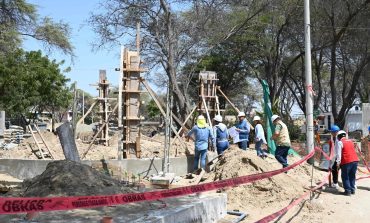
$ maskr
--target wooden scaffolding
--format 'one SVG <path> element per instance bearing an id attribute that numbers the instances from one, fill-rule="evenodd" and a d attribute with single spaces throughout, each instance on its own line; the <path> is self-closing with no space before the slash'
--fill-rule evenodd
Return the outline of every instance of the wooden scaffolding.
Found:
<path id="1" fill-rule="evenodd" d="M 98 89 L 99 95 L 97 99 L 99 105 L 99 109 L 98 113 L 100 117 L 100 119 L 99 123 L 97 127 L 98 130 L 101 130 L 96 139 L 99 143 L 103 143 L 104 145 L 109 146 L 109 132 L 108 134 L 109 127 L 108 125 L 109 121 L 108 117 L 112 111 L 110 111 L 109 94 L 109 83 L 106 76 L 106 71 L 104 70 L 99 70 L 99 81 L 97 91 Z"/>
<path id="2" fill-rule="evenodd" d="M 220 113 L 218 96 L 216 95 L 217 85 L 217 81 L 218 81 L 216 72 L 210 71 L 203 71 L 199 73 L 199 83 L 200 81 L 199 90 L 198 112 L 202 114 L 206 114 L 209 123 L 212 123 L 211 118 L 215 117 L 215 115 L 219 115 Z"/>

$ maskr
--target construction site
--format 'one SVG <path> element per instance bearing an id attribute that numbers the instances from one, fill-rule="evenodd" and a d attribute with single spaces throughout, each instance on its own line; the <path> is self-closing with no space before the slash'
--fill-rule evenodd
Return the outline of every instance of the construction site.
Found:
<path id="1" fill-rule="evenodd" d="M 219 97 L 224 97 L 235 111 L 240 112 L 217 85 L 217 72 L 206 71 L 199 73 L 199 102 L 184 121 L 171 112 L 171 96 L 167 96 L 167 105 L 163 105 L 141 74 L 145 70 L 141 66 L 139 52 L 122 49 L 118 98 L 109 98 L 110 84 L 103 69 L 99 73 L 99 81 L 96 85 L 99 95 L 91 107 L 80 120 L 75 122 L 75 129 L 73 134 L 73 122 L 60 123 L 56 135 L 36 123 L 28 125 L 25 131 L 22 127 L 11 125 L 3 133 L 2 146 L 0 152 L 1 190 L 4 197 L 19 198 L 34 197 L 38 198 L 59 197 L 102 196 L 142 193 L 165 190 L 176 190 L 191 186 L 195 189 L 205 183 L 215 183 L 219 181 L 260 174 L 279 169 L 280 165 L 270 153 L 265 160 L 256 156 L 252 142 L 248 151 L 241 150 L 233 143 L 222 155 L 218 155 L 213 151 L 209 151 L 207 157 L 207 168 L 193 171 L 194 149 L 193 142 L 184 140 L 184 132 L 190 131 L 185 125 L 190 119 L 194 123 L 195 112 L 204 115 L 211 126 L 214 115 L 222 115 L 219 105 Z M 333 202 L 327 197 L 335 196 L 336 191 L 328 187 L 328 162 L 318 150 L 315 156 L 315 166 L 304 162 L 286 173 L 275 174 L 235 186 L 227 186 L 199 193 L 194 190 L 190 195 L 178 193 L 180 197 L 144 200 L 130 204 L 103 205 L 98 203 L 88 203 L 85 209 L 73 208 L 63 211 L 43 212 L 21 203 L 19 207 L 21 214 L 0 216 L 0 222 L 240 222 L 253 222 L 285 207 L 304 194 L 307 196 L 291 210 L 275 216 L 279 222 L 325 222 L 332 216 L 340 213 L 344 216 L 345 212 L 340 208 L 344 205 L 348 207 L 355 202 L 340 200 Z M 151 137 L 139 112 L 141 94 L 148 94 L 152 97 L 165 119 L 164 129 Z M 296 153 L 289 155 L 289 162 L 294 164 L 308 155 L 303 143 L 295 143 L 293 147 Z M 363 144 L 359 143 L 364 158 L 359 176 L 369 176 L 365 164 L 370 159 L 367 139 L 363 139 Z M 94 128 L 82 123 L 87 114 L 97 105 L 100 120 Z M 370 189 L 369 182 L 360 181 L 357 187 L 361 189 L 356 196 L 364 198 Z M 366 211 L 362 215 L 358 215 L 358 222 L 365 221 Z M 111 120 L 116 120 L 117 126 L 110 126 Z M 182 127 L 177 130 L 173 122 L 177 122 Z M 3 204 L 3 211 L 12 210 Z M 317 185 L 321 185 L 317 190 L 312 191 Z"/>
<path id="2" fill-rule="evenodd" d="M 369 199 L 370 191 L 370 136 L 366 131 L 370 121 L 370 103 L 361 103 L 361 118 L 356 112 L 346 120 L 347 136 L 354 143 L 355 151 L 359 161 L 356 176 L 356 191 L 349 196 L 342 196 L 345 191 L 341 178 L 338 187 L 333 187 L 332 168 L 336 153 L 333 143 L 334 139 L 330 129 L 334 124 L 332 115 L 328 113 L 315 114 L 314 121 L 312 81 L 305 84 L 307 113 L 297 125 L 303 129 L 299 134 L 304 140 L 292 140 L 289 150 L 287 166 L 282 165 L 276 156 L 277 146 L 274 141 L 275 129 L 268 86 L 255 87 L 264 95 L 260 114 L 266 140 L 262 147 L 265 156 L 258 156 L 255 132 L 256 124 L 255 113 L 245 114 L 222 89 L 217 70 L 203 70 L 196 74 L 196 83 L 193 91 L 196 97 L 190 112 L 174 110 L 175 101 L 171 83 L 167 80 L 166 93 L 161 95 L 151 85 L 144 74 L 148 72 L 140 50 L 140 23 L 136 31 L 136 47 L 120 47 L 119 67 L 115 68 L 118 81 L 109 79 L 105 69 L 95 71 L 97 83 L 92 83 L 97 92 L 89 108 L 78 116 L 75 104 L 63 122 L 56 122 L 39 112 L 38 117 L 19 124 L 8 120 L 6 112 L 0 111 L 0 222 L 52 222 L 100 222 L 104 223 L 121 222 L 196 223 L 279 222 L 315 223 L 328 222 L 369 222 L 370 213 Z M 211 139 L 207 141 L 206 164 L 204 168 L 194 169 L 197 138 L 188 135 L 202 115 L 209 129 L 216 135 L 215 120 L 221 116 L 230 133 L 226 140 L 230 143 L 227 149 L 219 154 L 214 147 Z M 247 149 L 241 149 L 239 136 L 242 130 L 234 128 L 239 117 L 244 117 L 250 129 Z M 159 111 L 159 119 L 147 120 L 142 108 L 145 104 L 143 95 L 151 99 Z M 86 121 L 93 112 L 95 121 L 88 125 Z M 225 102 L 227 106 L 221 106 L 220 100 Z M 289 129 L 291 135 L 298 130 Z M 347 129 L 354 125 L 352 132 Z"/>

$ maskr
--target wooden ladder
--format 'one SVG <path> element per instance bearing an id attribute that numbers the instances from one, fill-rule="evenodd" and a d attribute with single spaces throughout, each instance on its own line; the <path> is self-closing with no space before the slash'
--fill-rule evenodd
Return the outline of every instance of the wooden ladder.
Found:
<path id="1" fill-rule="evenodd" d="M 29 126 L 28 124 L 29 131 L 30 131 L 33 138 L 38 149 L 39 154 L 38 158 L 45 159 L 46 157 L 50 157 L 51 159 L 55 159 L 54 158 L 45 140 L 36 124 L 30 124 Z M 38 135 L 41 140 L 41 142 L 39 142 L 36 136 Z M 36 151 L 35 151 L 36 157 L 37 155 Z M 33 130 L 33 129 L 34 128 L 36 131 Z M 34 127 L 32 128 L 32 125 Z"/>

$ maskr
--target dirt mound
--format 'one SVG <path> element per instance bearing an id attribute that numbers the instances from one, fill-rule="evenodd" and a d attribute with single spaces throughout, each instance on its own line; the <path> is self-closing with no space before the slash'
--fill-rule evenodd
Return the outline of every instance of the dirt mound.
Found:
<path id="1" fill-rule="evenodd" d="M 123 187 L 119 181 L 114 179 L 109 176 L 95 170 L 89 166 L 72 161 L 62 160 L 49 163 L 45 171 L 40 175 L 29 180 L 25 180 L 20 191 L 19 196 L 23 196 L 27 197 L 34 196 L 40 197 L 51 196 L 74 196 L 97 195 L 106 195 L 120 193 L 126 193 L 133 192 L 132 188 Z"/>
<path id="2" fill-rule="evenodd" d="M 278 206 L 284 204 L 285 200 L 287 205 L 293 199 L 303 194 L 309 188 L 311 180 L 311 167 L 307 164 L 303 164 L 291 170 L 287 174 L 283 173 L 270 178 L 254 182 L 250 184 L 243 185 L 225 190 L 228 196 L 228 209 L 235 209 L 242 210 L 253 215 L 259 215 L 262 210 L 266 211 L 266 207 L 271 207 L 271 210 L 278 210 Z M 253 150 L 244 151 L 233 145 L 229 150 L 225 152 L 223 157 L 215 166 L 214 170 L 207 174 L 207 182 L 215 181 L 253 174 L 265 172 L 282 168 L 281 166 L 271 154 L 265 160 L 257 157 L 256 152 Z M 321 180 L 326 173 L 315 171 L 313 183 L 315 184 Z M 299 157 L 288 156 L 288 160 L 290 164 L 294 163 L 300 159 Z"/>

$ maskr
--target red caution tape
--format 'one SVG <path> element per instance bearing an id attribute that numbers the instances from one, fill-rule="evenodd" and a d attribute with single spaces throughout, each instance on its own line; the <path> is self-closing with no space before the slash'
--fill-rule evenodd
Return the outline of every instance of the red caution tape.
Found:
<path id="1" fill-rule="evenodd" d="M 276 212 L 261 219 L 255 222 L 258 223 L 266 223 L 270 222 L 276 218 L 287 212 L 289 210 L 303 201 L 309 194 L 311 192 L 315 191 L 320 188 L 326 184 L 331 174 L 331 171 L 329 171 L 328 176 L 325 176 L 320 184 L 310 190 L 302 195 L 302 196 L 295 200 L 287 206 Z M 316 147 L 315 150 L 320 151 L 324 156 L 327 160 L 332 160 L 334 153 L 333 154 L 333 149 L 331 146 L 330 158 L 320 147 Z M 370 178 L 370 176 L 366 176 L 364 177 L 360 177 L 355 180 L 360 180 Z"/>
<path id="2" fill-rule="evenodd" d="M 228 179 L 215 182 L 201 184 L 197 185 L 178 188 L 156 191 L 139 193 L 121 194 L 105 196 L 89 196 L 67 197 L 36 197 L 4 198 L 0 198 L 0 214 L 9 214 L 31 212 L 40 212 L 60 210 L 68 210 L 80 208 L 87 208 L 125 204 L 129 203 L 153 200 L 187 195 L 202 192 L 220 189 L 227 187 L 234 187 L 243 184 L 254 182 L 263 179 L 268 178 L 292 169 L 306 161 L 314 155 L 315 150 L 312 150 L 309 154 L 299 161 L 287 167 L 280 169 L 259 174 L 255 174 Z"/>
<path id="3" fill-rule="evenodd" d="M 328 176 L 325 176 L 323 179 L 322 183 L 321 183 L 315 187 L 303 194 L 302 196 L 295 200 L 287 206 L 276 212 L 261 219 L 255 222 L 258 223 L 267 223 L 271 221 L 285 213 L 290 209 L 298 204 L 310 194 L 310 192 L 312 192 L 320 188 L 326 184 L 327 182 Z M 330 176 L 330 171 L 329 174 Z"/>
<path id="4" fill-rule="evenodd" d="M 359 155 L 360 153 L 360 157 L 362 160 L 369 173 L 370 173 L 370 169 L 368 164 L 366 160 L 363 156 L 363 153 L 362 152 L 357 145 L 356 143 L 355 146 L 356 150 L 357 148 Z"/>
<path id="5" fill-rule="evenodd" d="M 333 152 L 333 147 L 330 148 L 330 156 L 329 156 L 319 147 L 315 147 L 315 150 L 319 151 L 320 152 L 321 152 L 325 159 L 330 161 L 332 160 L 334 151 Z"/>

